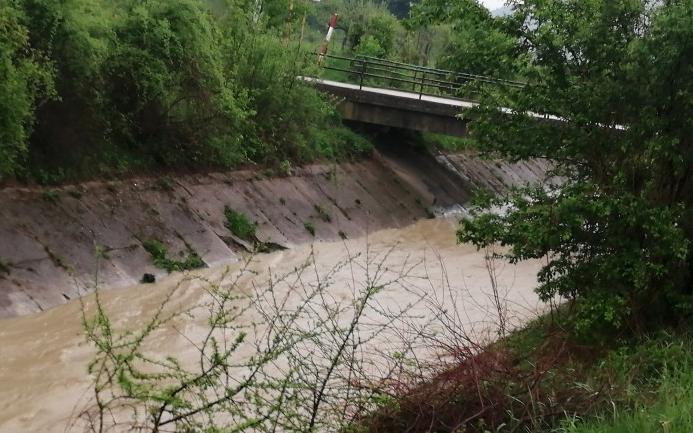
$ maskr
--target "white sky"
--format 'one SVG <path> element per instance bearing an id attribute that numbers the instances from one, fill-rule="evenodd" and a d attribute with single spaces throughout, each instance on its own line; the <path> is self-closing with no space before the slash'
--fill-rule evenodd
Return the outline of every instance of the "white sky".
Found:
<path id="1" fill-rule="evenodd" d="M 480 0 L 480 2 L 486 6 L 489 10 L 493 10 L 503 6 L 505 5 L 506 0 Z"/>

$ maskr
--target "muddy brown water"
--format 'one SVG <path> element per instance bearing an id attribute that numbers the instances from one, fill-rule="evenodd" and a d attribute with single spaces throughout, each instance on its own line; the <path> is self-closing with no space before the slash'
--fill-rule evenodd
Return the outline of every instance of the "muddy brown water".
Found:
<path id="1" fill-rule="evenodd" d="M 77 412 L 90 398 L 90 378 L 87 373 L 87 365 L 94 352 L 82 333 L 80 301 L 73 301 L 42 313 L 0 320 L 0 432 L 63 432 Z M 386 259 L 388 265 L 395 267 L 406 261 L 417 264 L 430 278 L 418 280 L 422 291 L 429 291 L 432 297 L 444 281 L 449 281 L 451 290 L 457 293 L 462 301 L 456 306 L 465 310 L 463 316 L 471 322 L 492 321 L 489 280 L 483 253 L 468 245 L 458 245 L 455 238 L 456 220 L 439 219 L 420 221 L 404 228 L 382 230 L 357 239 L 340 242 L 321 242 L 299 246 L 293 249 L 254 257 L 252 264 L 259 282 L 270 270 L 274 273 L 289 271 L 304 262 L 309 254 L 314 251 L 319 271 L 326 272 L 342 260 L 347 253 L 392 250 Z M 101 293 L 104 305 L 118 328 L 133 326 L 153 312 L 174 286 L 181 284 L 175 302 L 182 307 L 202 302 L 207 293 L 199 280 L 179 274 L 170 276 L 153 285 L 138 285 Z M 525 262 L 515 266 L 504 264 L 497 269 L 498 284 L 506 294 L 509 315 L 515 323 L 521 323 L 541 308 L 534 291 L 539 262 Z M 149 349 L 184 359 L 195 354 L 185 339 L 173 332 L 168 332 L 154 340 Z M 191 275 L 218 282 L 230 269 L 225 266 L 202 270 Z M 391 304 L 410 302 L 412 293 L 392 287 L 385 295 Z M 331 289 L 337 297 L 347 290 L 349 275 L 337 275 Z M 177 329 L 193 329 L 203 323 L 176 323 Z M 93 294 L 83 298 L 88 311 L 93 305 Z M 242 282 L 249 285 L 257 282 L 251 278 Z M 230 271 L 241 265 L 231 264 Z"/>

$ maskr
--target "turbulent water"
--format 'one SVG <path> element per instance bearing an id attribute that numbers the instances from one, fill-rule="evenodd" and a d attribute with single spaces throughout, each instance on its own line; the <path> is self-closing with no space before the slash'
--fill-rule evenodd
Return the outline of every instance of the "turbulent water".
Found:
<path id="1" fill-rule="evenodd" d="M 343 262 L 346 256 L 359 257 L 361 265 L 370 257 L 389 273 L 407 272 L 406 282 L 388 285 L 382 295 L 384 304 L 393 307 L 410 304 L 423 296 L 430 297 L 423 303 L 451 303 L 468 324 L 495 323 L 488 264 L 483 253 L 470 246 L 455 244 L 455 221 L 440 219 L 421 221 L 406 228 L 379 231 L 363 238 L 340 242 L 324 242 L 254 257 L 250 266 L 254 272 L 240 280 L 234 290 L 242 291 L 261 284 L 269 274 L 277 275 L 297 269 L 311 254 L 316 260 L 311 275 L 328 274 Z M 94 353 L 82 330 L 82 310 L 93 311 L 93 294 L 81 301 L 74 301 L 39 314 L 0 321 L 0 432 L 63 432 L 92 396 L 87 366 Z M 103 303 L 116 328 L 134 328 L 153 313 L 172 289 L 176 288 L 174 308 L 187 308 L 205 302 L 209 281 L 228 285 L 228 278 L 243 265 L 239 263 L 226 268 L 207 269 L 190 275 L 174 275 L 153 285 L 141 285 L 101 293 Z M 532 290 L 536 283 L 537 262 L 528 262 L 515 266 L 499 263 L 493 271 L 511 323 L 517 324 L 536 313 L 540 307 Z M 150 351 L 163 355 L 171 354 L 183 360 L 196 356 L 188 340 L 202 331 L 206 323 L 182 315 L 170 323 L 148 343 Z M 329 291 L 335 300 L 348 298 L 366 271 L 363 267 L 346 267 L 332 274 Z"/>

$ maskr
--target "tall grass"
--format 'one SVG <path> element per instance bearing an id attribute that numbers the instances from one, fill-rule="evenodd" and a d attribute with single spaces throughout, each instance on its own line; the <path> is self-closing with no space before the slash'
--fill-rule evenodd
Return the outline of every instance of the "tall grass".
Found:
<path id="1" fill-rule="evenodd" d="M 686 433 L 693 432 L 693 343 L 689 336 L 667 333 L 657 337 L 645 339 L 629 348 L 619 350 L 599 366 L 610 370 L 613 377 L 612 388 L 609 392 L 613 392 L 612 407 L 603 411 L 599 417 L 590 419 L 584 416 L 582 421 L 576 418 L 572 419 L 558 431 L 562 433 Z"/>
<path id="2" fill-rule="evenodd" d="M 594 420 L 582 423 L 571 421 L 567 427 L 558 430 L 563 433 L 688 433 L 693 432 L 693 371 L 688 371 L 686 374 L 668 378 L 657 391 L 658 396 L 654 404 L 649 405 L 643 401 L 634 408 L 620 413 L 615 413 L 611 419 Z"/>

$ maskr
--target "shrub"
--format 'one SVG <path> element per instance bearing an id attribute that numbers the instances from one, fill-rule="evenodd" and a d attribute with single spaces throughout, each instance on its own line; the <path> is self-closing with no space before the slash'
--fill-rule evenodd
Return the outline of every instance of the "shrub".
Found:
<path id="1" fill-rule="evenodd" d="M 244 214 L 236 211 L 227 206 L 224 208 L 224 214 L 226 219 L 225 226 L 236 236 L 245 240 L 254 240 L 256 233 L 256 223 L 254 223 Z"/>

